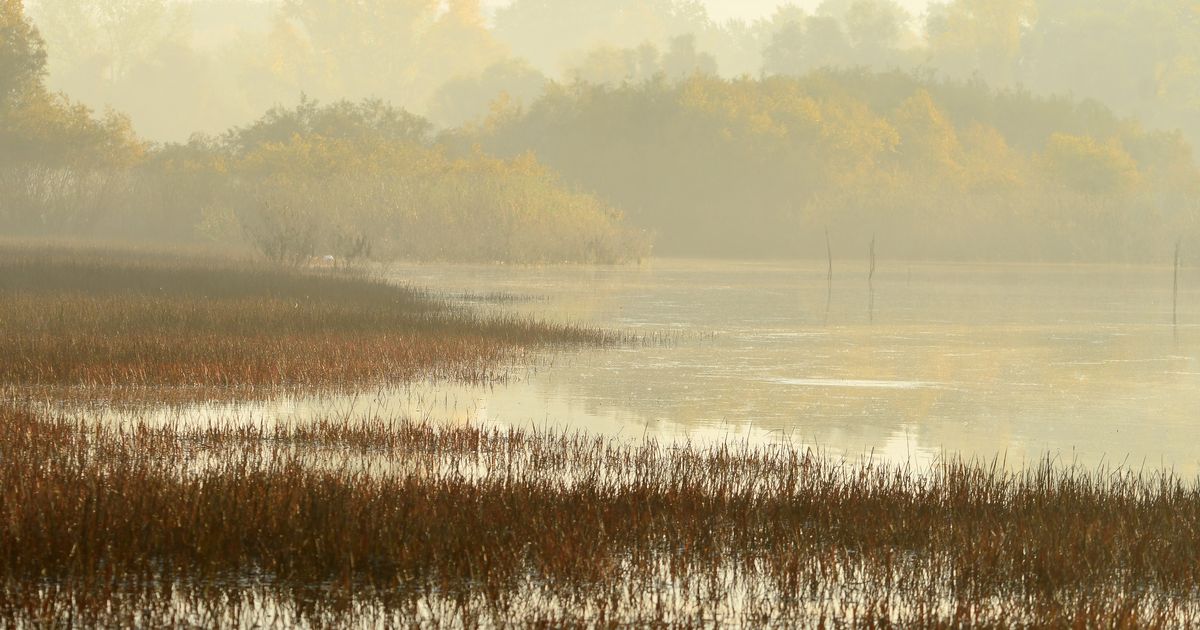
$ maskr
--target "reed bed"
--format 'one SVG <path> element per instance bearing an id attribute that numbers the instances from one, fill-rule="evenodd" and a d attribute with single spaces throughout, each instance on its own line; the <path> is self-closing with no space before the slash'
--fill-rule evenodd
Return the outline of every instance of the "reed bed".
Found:
<path id="1" fill-rule="evenodd" d="M 634 444 L 560 432 L 419 424 L 384 417 L 267 427 L 232 423 L 207 426 L 104 425 L 9 407 L 0 409 L 0 625 L 161 623 L 229 626 L 476 625 L 825 625 L 829 627 L 952 626 L 1163 627 L 1200 623 L 1200 489 L 1172 475 L 1124 469 L 1086 470 L 1047 463 L 1012 472 L 997 462 L 945 461 L 927 470 L 838 460 L 788 446 Z"/>
<path id="2" fill-rule="evenodd" d="M 621 340 L 620 336 L 586 328 L 472 313 L 419 289 L 395 286 L 371 277 L 301 271 L 209 258 L 96 250 L 8 245 L 0 248 L 0 372 L 0 384 L 10 387 L 74 388 L 85 391 L 155 387 L 189 388 L 209 395 L 275 388 L 344 388 L 366 383 L 397 383 L 421 378 L 486 383 L 504 378 L 506 366 L 524 360 L 534 350 L 550 346 L 601 345 Z"/>

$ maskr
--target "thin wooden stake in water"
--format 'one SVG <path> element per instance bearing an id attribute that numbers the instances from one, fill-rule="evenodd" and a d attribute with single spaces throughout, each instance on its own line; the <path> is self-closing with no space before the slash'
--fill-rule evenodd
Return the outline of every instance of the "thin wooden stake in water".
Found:
<path id="1" fill-rule="evenodd" d="M 869 321 L 873 323 L 874 296 L 873 279 L 876 267 L 875 242 L 875 236 L 873 233 L 870 245 L 869 258 L 869 272 L 868 276 L 869 294 Z"/>
<path id="2" fill-rule="evenodd" d="M 1181 239 L 1177 239 L 1174 255 L 1173 276 L 1173 310 L 1172 314 L 1173 332 L 1177 338 L 1177 332 L 1178 321 L 1177 313 L 1178 299 L 1179 271 L 1180 261 Z"/>
<path id="3" fill-rule="evenodd" d="M 827 278 L 827 300 L 825 312 L 825 322 L 828 323 L 829 314 L 831 305 L 832 293 L 833 268 L 832 261 L 832 253 L 829 235 L 828 228 L 825 228 L 825 237 L 827 248 L 828 271 Z"/>

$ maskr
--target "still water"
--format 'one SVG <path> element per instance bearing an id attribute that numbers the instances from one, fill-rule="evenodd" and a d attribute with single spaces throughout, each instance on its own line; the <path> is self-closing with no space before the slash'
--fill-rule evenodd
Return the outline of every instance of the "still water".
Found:
<path id="1" fill-rule="evenodd" d="M 787 441 L 855 459 L 862 457 L 924 463 L 948 453 L 981 458 L 1002 457 L 1012 466 L 1050 455 L 1065 463 L 1166 467 L 1190 476 L 1200 470 L 1200 275 L 1187 270 L 1179 276 L 1178 325 L 1172 325 L 1172 273 L 1170 268 L 1089 266 L 948 265 L 881 262 L 870 284 L 865 262 L 836 262 L 830 287 L 825 264 L 655 260 L 638 267 L 393 266 L 386 273 L 396 282 L 436 288 L 485 311 L 506 312 L 656 336 L 670 342 L 553 354 L 537 369 L 516 371 L 510 383 L 486 388 L 424 384 L 347 399 L 281 400 L 241 408 L 191 410 L 195 414 L 227 413 L 278 418 L 334 413 L 404 413 L 433 419 L 575 429 L 633 439 Z M 486 299 L 497 292 L 520 299 Z"/>

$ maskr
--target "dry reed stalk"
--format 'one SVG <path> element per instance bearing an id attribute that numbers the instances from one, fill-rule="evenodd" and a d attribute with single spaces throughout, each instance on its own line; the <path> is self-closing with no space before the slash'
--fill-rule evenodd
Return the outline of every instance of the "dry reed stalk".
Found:
<path id="1" fill-rule="evenodd" d="M 0 623 L 23 623 L 40 614 L 105 623 L 141 615 L 163 620 L 190 611 L 215 618 L 262 619 L 261 601 L 307 623 L 478 623 L 691 624 L 696 623 L 894 625 L 1168 626 L 1200 622 L 1200 490 L 1169 474 L 1065 468 L 1048 463 L 1012 472 L 993 462 L 944 461 L 929 470 L 833 460 L 790 447 L 628 445 L 581 434 L 472 427 L 440 427 L 379 418 L 346 424 L 326 420 L 292 427 L 105 427 L 8 408 L 0 414 Z"/>
<path id="2" fill-rule="evenodd" d="M 409 381 L 420 377 L 481 383 L 503 378 L 505 367 L 539 348 L 569 345 L 602 345 L 627 340 L 621 336 L 573 326 L 549 324 L 502 316 L 481 317 L 424 292 L 367 278 L 335 276 L 198 259 L 168 259 L 116 253 L 78 253 L 67 249 L 0 249 L 0 322 L 5 334 L 0 337 L 0 384 L 36 387 L 59 386 L 80 390 L 168 386 L 210 390 L 242 388 L 346 388 L 368 383 Z"/>

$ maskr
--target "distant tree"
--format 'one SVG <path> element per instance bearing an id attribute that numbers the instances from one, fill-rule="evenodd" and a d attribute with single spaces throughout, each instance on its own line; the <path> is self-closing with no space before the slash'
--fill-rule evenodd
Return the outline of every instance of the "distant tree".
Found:
<path id="1" fill-rule="evenodd" d="M 1048 139 L 1043 158 L 1048 169 L 1066 185 L 1080 192 L 1106 195 L 1132 193 L 1142 181 L 1137 162 L 1128 153 L 1117 138 L 1102 142 L 1088 136 L 1075 136 L 1063 133 L 1055 133 Z"/>
<path id="2" fill-rule="evenodd" d="M 37 0 L 35 17 L 54 54 L 51 60 L 52 72 L 72 74 L 93 73 L 98 80 L 114 85 L 126 77 L 137 64 L 150 57 L 164 44 L 186 40 L 187 7 L 164 0 Z"/>
<path id="3" fill-rule="evenodd" d="M 661 63 L 662 70 L 668 79 L 677 80 L 696 75 L 716 76 L 718 70 L 716 61 L 711 55 L 697 51 L 695 36 L 691 35 L 684 35 L 671 39 L 667 52 L 663 55 Z"/>
<path id="4" fill-rule="evenodd" d="M 814 69 L 828 67 L 844 67 L 852 64 L 852 49 L 841 24 L 836 18 L 821 15 L 807 17 L 801 22 L 789 22 L 776 32 L 764 51 L 764 72 L 769 74 L 800 75 Z"/>
<path id="5" fill-rule="evenodd" d="M 854 51 L 854 58 L 857 63 L 882 68 L 905 65 L 905 60 L 900 48 L 906 41 L 913 38 L 910 29 L 911 15 L 893 0 L 854 0 L 840 17 L 844 24 L 850 44 Z"/>
<path id="6" fill-rule="evenodd" d="M 425 93 L 431 93 L 443 79 L 475 75 L 509 56 L 508 48 L 499 42 L 489 28 L 479 0 L 447 0 L 444 5 L 445 9 L 422 38 L 422 59 L 416 71 L 422 76 L 428 77 L 426 86 L 421 87 Z"/>
<path id="7" fill-rule="evenodd" d="M 791 24 L 799 24 L 802 29 L 808 17 L 808 13 L 804 9 L 792 2 L 788 2 L 779 5 L 772 14 L 755 22 L 753 29 L 761 43 L 768 42 L 781 30 Z"/>
<path id="8" fill-rule="evenodd" d="M 453 79 L 444 84 L 434 95 L 428 109 L 431 118 L 447 126 L 456 126 L 481 119 L 488 115 L 495 101 L 503 96 L 508 106 L 518 106 L 531 103 L 541 95 L 548 79 L 541 73 L 522 60 L 508 59 L 491 65 L 478 75 Z"/>
<path id="9" fill-rule="evenodd" d="M 893 115 L 894 125 L 900 135 L 900 143 L 897 149 L 901 159 L 908 165 L 925 174 L 941 178 L 953 178 L 955 184 L 963 174 L 961 163 L 961 151 L 955 126 L 941 110 L 927 90 L 920 89 L 903 103 Z"/>
<path id="10" fill-rule="evenodd" d="M 126 166 L 137 159 L 144 149 L 133 133 L 128 117 L 112 113 L 97 121 L 88 108 L 49 92 L 42 81 L 46 71 L 47 55 L 39 32 L 25 15 L 21 0 L 0 0 L 0 132 L 0 163 L 30 167 L 41 166 Z"/>
<path id="11" fill-rule="evenodd" d="M 588 51 L 581 61 L 568 71 L 569 80 L 582 83 L 613 86 L 629 83 L 639 83 L 659 79 L 675 82 L 697 75 L 717 76 L 717 64 L 712 55 L 697 50 L 695 37 L 686 35 L 670 39 L 665 53 L 652 43 L 646 42 L 635 48 L 618 48 L 604 46 Z"/>
<path id="12" fill-rule="evenodd" d="M 788 22 L 773 33 L 769 42 L 763 52 L 763 70 L 766 74 L 777 75 L 799 74 L 803 72 L 807 66 L 808 62 L 807 46 L 804 22 Z"/>
<path id="13" fill-rule="evenodd" d="M 507 56 L 486 25 L 478 0 L 454 0 L 446 4 L 437 0 L 285 0 L 282 6 L 283 21 L 277 27 L 277 45 L 292 45 L 305 73 L 301 88 L 323 98 L 383 98 L 408 108 L 423 107 L 445 80 L 473 75 Z M 286 36 L 288 27 L 296 29 Z"/>
<path id="14" fill-rule="evenodd" d="M 1138 111 L 1158 117 L 1168 114 L 1178 120 L 1178 107 L 1189 102 L 1194 107 L 1200 107 L 1200 20 L 1195 13 L 1196 3 L 1185 0 L 1158 0 L 1139 2 L 1120 0 L 1059 0 L 1052 2 L 1044 0 L 1038 3 L 1038 17 L 1022 43 L 1022 77 L 1027 84 L 1044 91 L 1066 91 L 1101 100 L 1111 106 L 1127 111 Z"/>
<path id="15" fill-rule="evenodd" d="M 369 99 L 357 102 L 340 101 L 327 105 L 303 96 L 295 108 L 272 108 L 258 120 L 246 126 L 232 130 L 228 135 L 228 141 L 236 153 L 244 154 L 269 145 L 287 144 L 296 136 L 342 140 L 368 145 L 379 143 L 394 143 L 422 145 L 429 141 L 431 126 L 427 120 L 377 99 Z"/>
<path id="16" fill-rule="evenodd" d="M 637 49 L 602 46 L 587 51 L 580 62 L 567 71 L 568 79 L 575 82 L 597 85 L 615 86 L 625 83 L 635 83 L 647 80 L 661 72 L 661 62 L 657 48 L 649 44 L 645 44 Z"/>
<path id="17" fill-rule="evenodd" d="M 22 99 L 39 89 L 45 73 L 46 53 L 44 44 L 40 36 L 24 13 L 22 0 L 0 0 L 0 115 L 4 114 Z"/>
<path id="18" fill-rule="evenodd" d="M 842 24 L 836 19 L 823 16 L 814 16 L 809 18 L 806 28 L 807 55 L 810 66 L 815 68 L 844 66 L 849 65 L 851 58 L 851 47 Z"/>
<path id="19" fill-rule="evenodd" d="M 925 27 L 931 63 L 938 69 L 956 77 L 967 77 L 977 72 L 993 85 L 1013 85 L 1019 76 L 1022 46 L 1037 20 L 1039 8 L 1037 0 L 954 0 L 948 3 L 930 5 Z"/>
<path id="20" fill-rule="evenodd" d="M 99 111 L 111 108 L 127 113 L 141 132 L 159 140 L 180 140 L 199 130 L 219 130 L 244 112 L 244 95 L 235 90 L 238 75 L 230 62 L 197 47 L 191 10 L 202 4 L 169 0 L 38 0 L 31 10 L 50 48 L 48 84 Z"/>
<path id="21" fill-rule="evenodd" d="M 1197 230 L 1191 210 L 1200 191 L 1200 169 L 1177 135 L 1147 132 L 1092 101 L 1038 97 L 1021 90 L 993 90 L 980 80 L 952 81 L 895 71 L 881 74 L 856 69 L 818 71 L 798 78 L 780 76 L 733 80 L 696 76 L 681 82 L 648 82 L 598 88 L 586 85 L 552 86 L 540 101 L 456 140 L 461 147 L 477 145 L 505 156 L 531 151 L 574 184 L 628 210 L 630 220 L 659 234 L 658 251 L 683 255 L 786 256 L 824 249 L 821 227 L 861 239 L 884 229 L 911 246 L 910 255 L 1124 259 L 1152 254 L 1156 240 L 1172 231 Z"/>
<path id="22" fill-rule="evenodd" d="M 630 49 L 647 42 L 657 47 L 664 46 L 670 38 L 689 34 L 698 35 L 712 28 L 706 10 L 698 0 L 611 0 L 600 2 L 593 0 L 516 0 L 496 12 L 496 35 L 517 55 L 525 58 L 544 70 L 558 70 L 563 59 L 579 52 L 601 48 Z"/>

